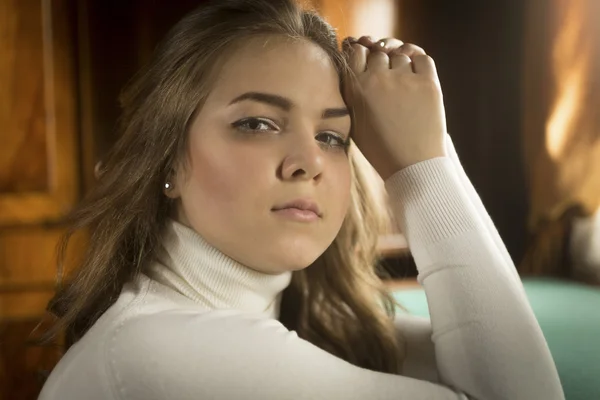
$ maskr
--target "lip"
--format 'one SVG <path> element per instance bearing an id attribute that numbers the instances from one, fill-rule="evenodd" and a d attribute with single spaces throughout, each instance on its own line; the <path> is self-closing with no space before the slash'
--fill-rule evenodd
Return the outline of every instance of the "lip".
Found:
<path id="1" fill-rule="evenodd" d="M 322 218 L 322 214 L 316 202 L 310 199 L 297 199 L 275 207 L 271 210 L 278 214 L 300 220 L 306 221 L 310 221 Z"/>
<path id="2" fill-rule="evenodd" d="M 279 216 L 290 219 L 300 222 L 314 222 L 320 218 L 315 212 L 308 210 L 303 210 L 296 208 L 285 208 L 281 209 L 272 211 Z"/>

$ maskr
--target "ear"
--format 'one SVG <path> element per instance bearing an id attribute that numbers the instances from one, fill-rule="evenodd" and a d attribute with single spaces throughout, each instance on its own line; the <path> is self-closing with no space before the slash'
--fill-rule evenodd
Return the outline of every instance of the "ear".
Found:
<path id="1" fill-rule="evenodd" d="M 180 193 L 179 187 L 176 183 L 175 180 L 169 180 L 164 183 L 163 188 L 163 192 L 167 197 L 171 199 L 175 199 L 179 198 L 181 194 Z"/>
<path id="2" fill-rule="evenodd" d="M 181 195 L 181 187 L 182 183 L 180 177 L 180 173 L 179 175 L 176 171 L 172 171 L 164 182 L 163 185 L 163 192 L 168 198 L 173 199 L 178 199 Z"/>

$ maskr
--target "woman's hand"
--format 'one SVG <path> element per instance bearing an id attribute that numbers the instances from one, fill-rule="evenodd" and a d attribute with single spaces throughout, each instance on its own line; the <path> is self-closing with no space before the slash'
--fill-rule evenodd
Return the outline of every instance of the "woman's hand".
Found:
<path id="1" fill-rule="evenodd" d="M 386 39 L 373 43 L 369 38 L 363 37 L 357 41 L 346 39 L 344 49 L 347 55 L 352 73 L 345 79 L 344 96 L 353 113 L 353 141 L 384 180 L 396 172 L 413 164 L 436 157 L 445 156 L 444 143 L 444 136 L 446 132 L 446 122 L 441 89 L 434 62 L 420 47 L 403 43 L 396 39 Z"/>

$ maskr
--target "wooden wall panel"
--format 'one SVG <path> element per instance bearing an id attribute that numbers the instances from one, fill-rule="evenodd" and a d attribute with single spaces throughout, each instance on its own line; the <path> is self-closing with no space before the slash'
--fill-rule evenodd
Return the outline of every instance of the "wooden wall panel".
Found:
<path id="1" fill-rule="evenodd" d="M 8 287 L 12 288 L 29 286 L 41 283 L 53 283 L 55 275 L 55 246 L 63 230 L 56 229 L 24 228 L 15 228 L 13 229 L 0 231 L 0 287 Z"/>
<path id="2" fill-rule="evenodd" d="M 39 1 L 29 0 L 18 2 L 14 0 L 5 0 L 0 3 L 0 73 L 0 121 L 2 127 L 0 153 L 0 193 L 9 193 L 35 191 L 48 191 L 48 146 L 46 132 L 46 122 L 48 118 L 45 105 L 44 69 L 43 60 L 43 28 L 41 23 L 42 13 Z"/>
<path id="3" fill-rule="evenodd" d="M 1 0 L 0 5 L 0 85 L 4 90 L 0 91 L 0 142 L 0 227 L 59 220 L 72 206 L 78 196 L 76 100 L 74 94 L 76 74 L 73 52 L 72 26 L 68 22 L 70 3 L 66 0 Z"/>
<path id="4" fill-rule="evenodd" d="M 17 323 L 28 320 L 40 318 L 44 312 L 49 301 L 53 296 L 55 292 L 53 286 L 47 286 L 41 285 L 38 287 L 31 287 L 26 290 L 22 289 L 12 290 L 3 290 L 0 294 L 0 301 L 2 316 L 0 323 L 9 323 L 7 322 Z"/>
<path id="5" fill-rule="evenodd" d="M 42 285 L 51 285 L 55 282 L 57 270 L 56 265 L 56 251 L 58 241 L 65 232 L 65 228 L 55 227 L 24 227 L 0 230 L 0 289 L 10 289 L 38 287 Z M 71 267 L 86 249 L 87 237 L 85 233 L 79 233 L 70 243 L 67 253 L 67 262 Z"/>
<path id="6" fill-rule="evenodd" d="M 60 227 L 60 220 L 72 209 L 79 197 L 80 168 L 78 142 L 77 77 L 76 67 L 75 0 L 0 0 L 0 399 L 27 400 L 36 398 L 42 383 L 43 371 L 50 370 L 61 355 L 56 348 L 32 346 L 28 341 L 33 330 L 44 313 L 47 302 L 54 293 L 56 275 L 55 246 L 64 228 Z M 71 253 L 81 254 L 86 244 L 72 247 Z"/>

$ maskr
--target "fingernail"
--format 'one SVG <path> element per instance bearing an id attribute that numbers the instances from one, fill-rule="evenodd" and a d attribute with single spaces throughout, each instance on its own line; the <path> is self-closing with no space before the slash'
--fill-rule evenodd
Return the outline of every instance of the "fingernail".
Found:
<path id="1" fill-rule="evenodd" d="M 348 37 L 347 40 L 348 42 L 352 44 L 357 42 L 358 40 L 356 38 L 352 37 Z"/>

